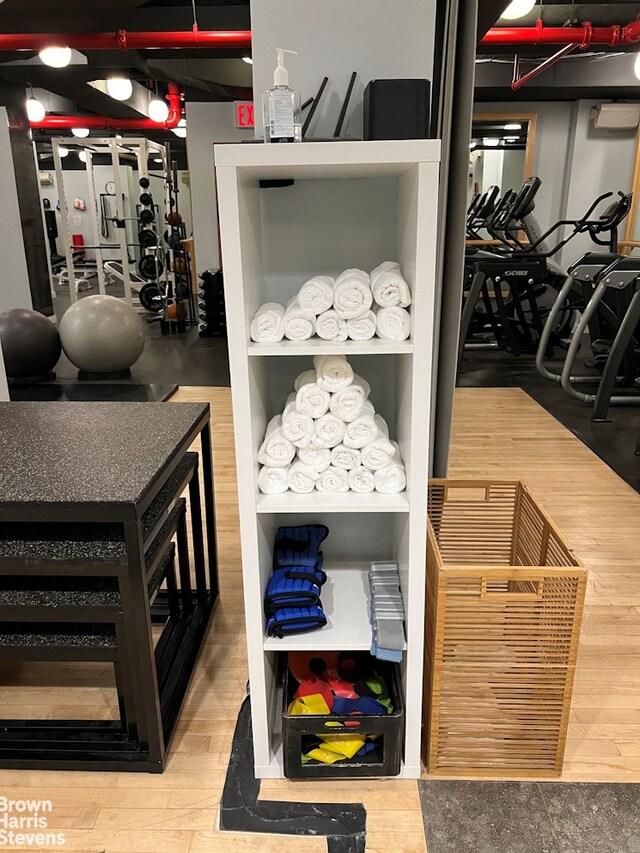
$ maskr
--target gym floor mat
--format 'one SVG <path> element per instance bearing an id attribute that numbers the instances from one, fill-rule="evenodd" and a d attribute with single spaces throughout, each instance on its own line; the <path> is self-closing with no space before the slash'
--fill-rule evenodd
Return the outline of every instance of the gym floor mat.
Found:
<path id="1" fill-rule="evenodd" d="M 638 806 L 639 785 L 634 784 L 421 780 L 419 786 L 428 849 L 430 853 L 582 853 L 634 853 L 640 849 L 640 810 Z"/>

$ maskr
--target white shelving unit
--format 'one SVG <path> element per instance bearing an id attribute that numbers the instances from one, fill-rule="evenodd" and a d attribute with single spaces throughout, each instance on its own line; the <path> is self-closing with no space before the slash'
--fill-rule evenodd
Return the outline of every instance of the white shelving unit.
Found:
<path id="1" fill-rule="evenodd" d="M 278 653 L 294 650 L 354 650 L 370 648 L 367 569 L 371 559 L 397 559 L 405 602 L 407 642 L 402 664 L 406 727 L 402 776 L 417 779 L 420 774 L 428 457 L 430 419 L 438 189 L 440 144 L 437 140 L 396 141 L 315 143 L 286 145 L 219 145 L 215 149 L 236 445 L 242 554 L 256 776 L 273 779 L 283 775 L 277 697 Z M 407 472 L 407 490 L 399 495 L 365 494 L 260 495 L 257 485 L 257 451 L 270 418 L 281 411 L 294 380 L 318 353 L 345 353 L 355 370 L 371 383 L 371 399 L 399 443 Z M 266 345 L 251 343 L 248 324 L 262 302 L 286 302 L 312 274 L 337 274 L 349 266 L 370 270 L 384 260 L 398 260 L 412 291 L 412 335 L 403 343 L 382 341 L 331 343 L 320 340 Z M 272 549 L 276 529 L 283 524 L 325 523 L 331 532 L 323 545 L 328 580 L 321 596 L 329 624 L 321 630 L 280 640 L 266 637 L 262 598 L 272 569 Z M 260 186 L 261 180 L 294 180 L 291 186 Z"/>

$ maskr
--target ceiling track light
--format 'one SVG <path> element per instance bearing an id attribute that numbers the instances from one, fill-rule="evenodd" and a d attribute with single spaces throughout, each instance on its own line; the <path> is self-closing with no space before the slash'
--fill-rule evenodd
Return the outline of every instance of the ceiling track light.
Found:
<path id="1" fill-rule="evenodd" d="M 500 19 L 509 20 L 516 20 L 525 16 L 534 9 L 537 0 L 513 0 L 503 13 Z"/>
<path id="2" fill-rule="evenodd" d="M 106 82 L 107 93 L 116 100 L 121 101 L 125 101 L 132 97 L 133 87 L 131 80 L 123 76 L 116 75 L 107 79 Z"/>
<path id="3" fill-rule="evenodd" d="M 41 61 L 49 67 L 58 68 L 62 68 L 68 66 L 71 60 L 72 52 L 69 47 L 64 47 L 50 46 L 39 51 L 39 57 Z"/>
<path id="4" fill-rule="evenodd" d="M 150 119 L 156 123 L 163 124 L 167 120 L 169 113 L 169 109 L 166 101 L 159 97 L 158 84 L 156 80 L 155 87 L 155 96 L 151 98 L 152 88 L 149 89 L 149 98 L 147 114 Z"/>
<path id="5" fill-rule="evenodd" d="M 29 96 L 26 100 L 26 111 L 30 122 L 39 122 L 43 120 L 46 114 L 45 106 L 38 99 L 34 97 L 32 87 L 29 83 Z"/>
<path id="6" fill-rule="evenodd" d="M 186 120 L 185 118 L 181 118 L 176 127 L 171 129 L 175 136 L 179 138 L 186 138 L 187 135 Z"/>

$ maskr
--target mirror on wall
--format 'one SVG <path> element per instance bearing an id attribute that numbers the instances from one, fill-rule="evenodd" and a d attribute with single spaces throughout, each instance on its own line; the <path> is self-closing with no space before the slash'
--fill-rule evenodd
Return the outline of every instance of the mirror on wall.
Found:
<path id="1" fill-rule="evenodd" d="M 532 173 L 533 150 L 535 134 L 535 114 L 486 114 L 476 113 L 473 117 L 469 164 L 468 203 L 478 193 L 483 194 L 490 186 L 497 185 L 500 189 L 500 194 L 511 188 L 518 190 L 525 178 L 530 177 Z"/>

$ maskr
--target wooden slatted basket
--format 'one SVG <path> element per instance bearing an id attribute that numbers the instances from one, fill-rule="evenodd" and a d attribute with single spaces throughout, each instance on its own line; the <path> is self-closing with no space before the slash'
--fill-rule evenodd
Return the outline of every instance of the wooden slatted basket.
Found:
<path id="1" fill-rule="evenodd" d="M 428 771 L 444 775 L 468 775 L 492 777 L 559 775 L 562 767 L 586 584 L 587 572 L 522 482 L 435 480 L 430 482 L 427 564 L 425 717 Z"/>

